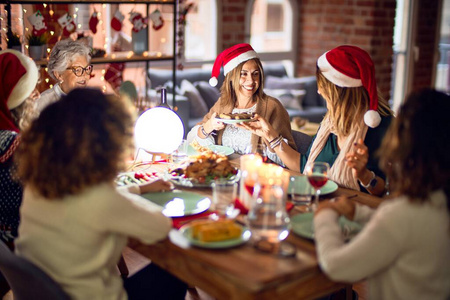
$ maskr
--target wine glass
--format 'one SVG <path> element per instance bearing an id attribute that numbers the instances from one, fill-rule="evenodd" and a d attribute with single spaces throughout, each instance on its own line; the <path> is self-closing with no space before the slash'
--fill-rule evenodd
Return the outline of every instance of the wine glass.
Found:
<path id="1" fill-rule="evenodd" d="M 327 177 L 330 167 L 328 163 L 322 162 L 313 162 L 306 165 L 305 169 L 305 173 L 308 179 L 308 180 L 315 190 L 314 209 L 317 209 L 319 203 L 320 189 L 327 183 L 328 177 Z"/>

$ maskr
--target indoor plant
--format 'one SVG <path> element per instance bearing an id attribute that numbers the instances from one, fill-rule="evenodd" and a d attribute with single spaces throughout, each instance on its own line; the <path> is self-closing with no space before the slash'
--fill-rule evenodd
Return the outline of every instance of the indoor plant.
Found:
<path id="1" fill-rule="evenodd" d="M 7 38 L 6 39 L 7 43 L 7 47 L 11 49 L 17 50 L 21 52 L 22 52 L 22 44 L 20 38 L 20 37 L 18 34 L 14 33 L 11 31 L 10 30 L 7 34 Z"/>
<path id="2" fill-rule="evenodd" d="M 43 58 L 44 58 L 47 44 L 48 40 L 48 38 L 46 34 L 45 33 L 41 35 L 36 35 L 32 33 L 30 33 L 27 37 L 29 56 L 35 60 L 39 60 Z"/>

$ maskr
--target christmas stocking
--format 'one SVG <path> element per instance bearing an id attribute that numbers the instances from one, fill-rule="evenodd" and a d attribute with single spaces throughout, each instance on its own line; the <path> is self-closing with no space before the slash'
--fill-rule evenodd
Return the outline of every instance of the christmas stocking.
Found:
<path id="1" fill-rule="evenodd" d="M 110 63 L 108 67 L 105 74 L 105 79 L 111 86 L 115 92 L 119 92 L 118 91 L 123 81 L 123 71 L 125 67 L 125 63 Z"/>
<path id="2" fill-rule="evenodd" d="M 164 25 L 164 21 L 162 17 L 161 12 L 157 9 L 149 15 L 150 19 L 152 20 L 153 24 L 152 26 L 154 30 L 158 30 Z"/>
<path id="3" fill-rule="evenodd" d="M 40 36 L 44 33 L 46 32 L 47 28 L 46 22 L 43 16 L 40 12 L 39 10 L 33 14 L 28 17 L 29 22 L 31 23 L 33 27 L 33 32 L 32 30 L 33 35 Z"/>
<path id="4" fill-rule="evenodd" d="M 58 19 L 58 23 L 63 27 L 63 32 L 62 36 L 64 37 L 68 37 L 73 31 L 74 33 L 76 29 L 76 25 L 72 17 L 67 13 Z"/>
<path id="5" fill-rule="evenodd" d="M 117 9 L 114 15 L 114 16 L 111 21 L 111 27 L 116 31 L 120 31 L 122 28 L 122 22 L 124 19 L 124 15 L 118 10 Z"/>
<path id="6" fill-rule="evenodd" d="M 98 18 L 98 14 L 95 10 L 90 18 L 89 23 L 89 27 L 93 34 L 96 34 L 97 30 L 97 25 L 99 21 Z"/>

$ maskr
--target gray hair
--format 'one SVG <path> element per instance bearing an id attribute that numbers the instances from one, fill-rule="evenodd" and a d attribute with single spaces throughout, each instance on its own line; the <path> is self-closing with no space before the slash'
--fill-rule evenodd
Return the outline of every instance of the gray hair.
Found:
<path id="1" fill-rule="evenodd" d="M 58 80 L 54 74 L 55 71 L 61 73 L 66 70 L 69 65 L 74 61 L 77 56 L 84 56 L 89 63 L 90 61 L 90 54 L 91 50 L 88 46 L 83 43 L 78 41 L 74 41 L 70 39 L 65 39 L 57 42 L 52 50 L 49 58 L 48 67 L 48 72 L 51 78 Z"/>

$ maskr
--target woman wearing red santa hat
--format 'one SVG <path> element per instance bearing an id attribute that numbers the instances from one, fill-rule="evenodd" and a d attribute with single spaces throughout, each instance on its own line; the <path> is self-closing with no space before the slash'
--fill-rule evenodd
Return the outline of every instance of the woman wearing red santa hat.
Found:
<path id="1" fill-rule="evenodd" d="M 68 39 L 64 39 L 56 43 L 51 52 L 48 64 L 48 73 L 50 77 L 58 81 L 51 89 L 48 89 L 42 93 L 41 97 L 37 103 L 37 111 L 41 112 L 45 107 L 54 102 L 55 102 L 75 88 L 87 86 L 91 77 L 93 67 L 90 63 L 90 48 L 81 42 Z"/>
<path id="2" fill-rule="evenodd" d="M 385 190 L 385 176 L 378 166 L 378 161 L 374 154 L 379 147 L 392 118 L 392 113 L 387 102 L 378 95 L 375 78 L 375 70 L 373 62 L 367 52 L 355 46 L 343 45 L 326 52 L 318 58 L 316 75 L 318 86 L 318 92 L 326 99 L 328 111 L 314 139 L 306 153 L 299 153 L 282 141 L 274 149 L 286 166 L 293 170 L 302 172 L 308 163 L 316 161 L 326 162 L 330 164 L 329 178 L 346 187 L 357 190 L 362 190 L 377 195 L 382 195 Z M 240 125 L 263 137 L 268 140 L 276 139 L 280 133 L 263 118 L 256 116 L 257 121 Z"/>
<path id="3" fill-rule="evenodd" d="M 0 242 L 4 242 L 11 248 L 13 248 L 13 242 L 17 235 L 17 231 L 19 223 L 19 209 L 22 197 L 22 186 L 13 176 L 13 170 L 15 166 L 13 162 L 13 156 L 20 141 L 19 134 L 20 130 L 27 126 L 32 114 L 35 99 L 39 97 L 39 93 L 36 89 L 36 85 L 38 80 L 38 71 L 36 66 L 32 59 L 15 50 L 5 50 L 0 52 L 0 76 L 2 80 L 0 84 L 0 190 Z M 2 280 L 0 275 L 0 299 L 9 289 L 6 281 Z"/>
<path id="4" fill-rule="evenodd" d="M 195 139 L 202 145 L 219 144 L 231 147 L 236 152 L 241 154 L 246 152 L 250 145 L 254 150 L 258 144 L 264 143 L 270 148 L 269 139 L 262 139 L 244 128 L 240 128 L 231 124 L 227 125 L 217 118 L 221 113 L 255 113 L 263 117 L 270 122 L 271 126 L 283 136 L 284 141 L 294 149 L 296 148 L 291 132 L 289 116 L 286 110 L 278 100 L 265 94 L 263 90 L 264 76 L 262 64 L 256 53 L 249 44 L 238 44 L 223 51 L 217 58 L 214 64 L 210 84 L 214 86 L 217 85 L 217 78 L 223 65 L 225 77 L 224 83 L 221 88 L 221 95 L 219 99 L 200 123 L 193 127 L 187 137 L 188 141 Z M 281 163 L 274 151 L 269 152 L 269 159 Z"/>

